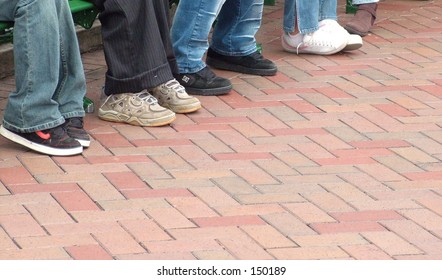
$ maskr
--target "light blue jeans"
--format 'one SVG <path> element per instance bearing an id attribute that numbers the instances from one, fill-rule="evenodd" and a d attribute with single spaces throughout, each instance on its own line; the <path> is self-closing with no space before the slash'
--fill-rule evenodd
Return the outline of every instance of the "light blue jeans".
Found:
<path id="1" fill-rule="evenodd" d="M 14 51 L 16 90 L 10 94 L 4 113 L 3 124 L 5 128 L 18 132 L 27 133 L 52 128 L 64 123 L 65 118 L 80 117 L 85 115 L 83 108 L 83 98 L 86 91 L 85 78 L 74 25 L 67 0 L 0 0 L 0 21 L 14 21 Z"/>
<path id="2" fill-rule="evenodd" d="M 210 47 L 217 52 L 224 55 L 235 56 L 243 56 L 251 54 L 257 50 L 256 45 L 255 35 L 261 25 L 263 6 L 264 0 L 180 0 L 174 19 L 171 30 L 171 36 L 173 47 L 180 73 L 195 73 L 207 66 L 202 59 L 209 46 L 209 35 L 213 22 L 217 19 L 212 35 L 212 39 L 210 43 Z"/>
<path id="3" fill-rule="evenodd" d="M 337 20 L 337 0 L 285 0 L 284 8 L 283 29 L 286 32 L 293 32 L 295 29 L 295 19 L 299 32 L 303 34 L 311 33 L 319 29 L 319 21 L 326 19 L 330 19 Z"/>

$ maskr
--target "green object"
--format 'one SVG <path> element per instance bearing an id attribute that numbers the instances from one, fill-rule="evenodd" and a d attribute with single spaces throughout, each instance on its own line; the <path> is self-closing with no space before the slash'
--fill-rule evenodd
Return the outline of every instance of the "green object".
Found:
<path id="1" fill-rule="evenodd" d="M 86 29 L 90 29 L 92 26 L 98 14 L 98 9 L 91 3 L 86 1 L 80 0 L 69 0 L 69 4 L 72 15 L 75 23 L 81 26 Z"/>
<path id="2" fill-rule="evenodd" d="M 358 9 L 358 7 L 352 4 L 352 0 L 347 0 L 346 8 L 346 12 L 347 14 L 352 13 L 352 14 L 356 13 L 356 12 Z"/>
<path id="3" fill-rule="evenodd" d="M 257 50 L 259 53 L 262 53 L 262 44 L 260 43 L 258 43 L 256 44 Z"/>
<path id="4" fill-rule="evenodd" d="M 0 43 L 11 42 L 12 40 L 12 36 L 13 22 L 0 22 Z"/>
<path id="5" fill-rule="evenodd" d="M 86 113 L 93 113 L 94 111 L 94 102 L 90 99 L 88 97 L 84 97 L 83 102 L 83 107 Z"/>
<path id="6" fill-rule="evenodd" d="M 90 2 L 83 0 L 68 0 L 72 16 L 76 24 L 81 26 L 86 29 L 90 29 L 92 26 L 99 12 L 97 8 Z M 11 42 L 13 35 L 13 22 L 4 22 L 0 21 L 0 43 Z"/>

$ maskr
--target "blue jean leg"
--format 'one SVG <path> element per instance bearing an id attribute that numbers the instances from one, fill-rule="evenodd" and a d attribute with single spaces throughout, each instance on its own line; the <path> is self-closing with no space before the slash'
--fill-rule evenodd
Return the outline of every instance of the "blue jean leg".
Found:
<path id="1" fill-rule="evenodd" d="M 316 31 L 319 27 L 318 25 L 319 21 L 326 19 L 337 19 L 337 0 L 285 0 L 284 8 L 283 29 L 286 32 L 294 32 L 295 19 L 299 30 L 302 34 L 310 33 Z"/>
<path id="2" fill-rule="evenodd" d="M 10 94 L 5 110 L 3 124 L 8 129 L 20 132 L 31 132 L 51 128 L 64 123 L 64 118 L 80 116 L 84 116 L 84 111 L 82 107 L 82 101 L 85 94 L 85 79 L 74 26 L 67 0 L 0 0 L 1 11 L 0 19 L 14 20 L 14 45 L 15 67 L 16 90 Z"/>
<path id="3" fill-rule="evenodd" d="M 251 54 L 257 50 L 255 36 L 261 25 L 264 0 L 227 0 L 220 11 L 212 36 L 211 46 L 215 51 L 224 55 L 235 56 L 243 56 Z"/>
<path id="4" fill-rule="evenodd" d="M 207 66 L 202 59 L 204 54 L 207 50 L 209 45 L 208 38 L 210 31 L 224 0 L 180 0 L 174 18 L 171 30 L 171 37 L 175 55 L 180 73 L 195 73 Z"/>
<path id="5" fill-rule="evenodd" d="M 263 0 L 180 0 L 174 19 L 171 31 L 171 36 L 175 54 L 180 73 L 195 73 L 202 69 L 206 66 L 202 59 L 209 46 L 209 34 L 215 20 L 218 16 L 217 22 L 213 31 L 211 46 L 218 52 L 222 54 L 240 56 L 247 55 L 256 51 L 256 44 L 255 35 L 261 23 L 263 4 Z"/>

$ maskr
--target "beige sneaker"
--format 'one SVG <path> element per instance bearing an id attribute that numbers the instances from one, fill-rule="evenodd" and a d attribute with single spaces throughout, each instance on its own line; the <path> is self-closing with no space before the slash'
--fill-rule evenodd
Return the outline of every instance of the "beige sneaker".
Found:
<path id="1" fill-rule="evenodd" d="M 174 121 L 176 117 L 174 112 L 160 106 L 155 98 L 147 92 L 143 91 L 138 93 L 128 93 L 116 94 L 108 96 L 104 95 L 104 100 L 98 112 L 99 118 L 107 121 L 127 123 L 129 124 L 141 126 L 161 126 L 166 125 Z"/>
<path id="2" fill-rule="evenodd" d="M 201 108 L 201 103 L 196 97 L 190 96 L 186 93 L 185 89 L 177 80 L 173 79 L 161 85 L 156 87 L 151 91 L 153 96 L 157 99 L 159 104 L 164 107 L 169 109 L 176 113 L 188 113 L 196 111 Z"/>

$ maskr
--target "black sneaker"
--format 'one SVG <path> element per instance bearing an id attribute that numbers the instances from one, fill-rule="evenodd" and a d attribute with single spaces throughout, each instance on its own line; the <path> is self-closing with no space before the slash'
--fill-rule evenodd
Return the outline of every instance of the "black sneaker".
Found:
<path id="1" fill-rule="evenodd" d="M 198 72 L 194 73 L 181 74 L 175 75 L 175 79 L 185 88 L 187 93 L 194 95 L 213 96 L 219 95 L 223 95 L 229 93 L 232 88 L 232 84 L 228 79 L 217 76 L 207 66 Z"/>
<path id="2" fill-rule="evenodd" d="M 214 68 L 248 74 L 264 76 L 271 76 L 276 75 L 277 71 L 277 66 L 273 62 L 269 60 L 264 58 L 259 51 L 257 51 L 249 55 L 245 56 L 227 56 L 217 53 L 213 49 L 209 48 L 206 60 L 206 64 Z"/>
<path id="3" fill-rule="evenodd" d="M 35 151 L 45 154 L 57 156 L 68 156 L 82 153 L 83 149 L 80 143 L 73 138 L 69 137 L 63 125 L 61 125 L 54 128 L 30 133 L 20 133 L 11 131 L 0 125 L 0 134 L 12 141 Z"/>
<path id="4" fill-rule="evenodd" d="M 65 124 L 64 125 L 68 135 L 78 141 L 82 146 L 86 148 L 90 146 L 90 137 L 88 134 L 84 129 L 83 122 L 83 118 L 79 117 L 72 117 L 74 118 L 69 118 L 65 120 Z"/>

